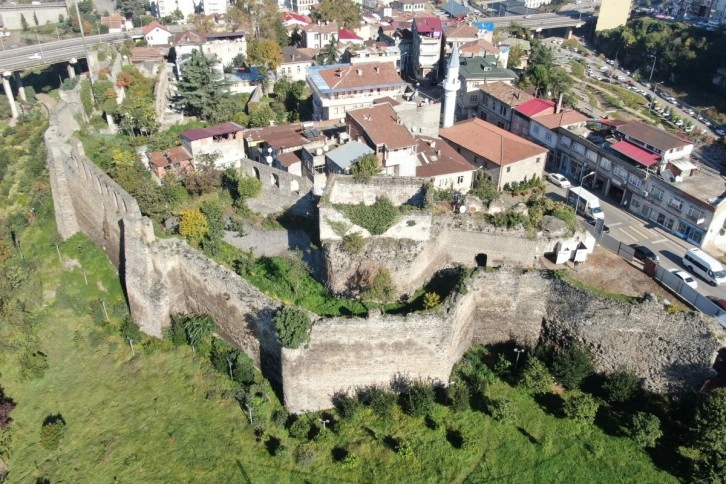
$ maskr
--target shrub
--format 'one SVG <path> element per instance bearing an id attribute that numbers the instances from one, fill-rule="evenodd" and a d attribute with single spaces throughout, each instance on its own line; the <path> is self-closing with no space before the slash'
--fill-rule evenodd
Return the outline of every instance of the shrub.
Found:
<path id="1" fill-rule="evenodd" d="M 237 186 L 238 194 L 240 199 L 245 200 L 249 198 L 255 198 L 261 193 L 263 184 L 258 178 L 254 177 L 241 177 L 238 179 Z"/>
<path id="2" fill-rule="evenodd" d="M 308 315 L 304 310 L 295 307 L 287 306 L 278 312 L 274 319 L 276 329 L 279 342 L 285 347 L 293 349 L 300 347 L 302 344 L 307 342 L 312 323 Z"/>
<path id="3" fill-rule="evenodd" d="M 360 465 L 360 457 L 357 455 L 349 452 L 345 457 L 342 462 L 343 467 L 346 469 L 357 469 Z"/>
<path id="4" fill-rule="evenodd" d="M 276 426 L 281 428 L 285 426 L 289 418 L 289 414 L 284 410 L 276 410 L 273 414 L 273 424 Z"/>
<path id="5" fill-rule="evenodd" d="M 309 445 L 302 445 L 296 449 L 295 454 L 295 460 L 296 464 L 302 467 L 308 467 L 314 462 L 315 458 L 315 454 L 313 448 Z"/>
<path id="6" fill-rule="evenodd" d="M 381 168 L 379 162 L 375 154 L 370 154 L 362 156 L 352 163 L 350 167 L 350 173 L 356 181 L 366 183 L 374 176 L 381 172 Z"/>
<path id="7" fill-rule="evenodd" d="M 650 447 L 655 447 L 657 441 L 662 435 L 660 418 L 652 414 L 644 412 L 636 412 L 631 418 L 629 429 L 629 433 L 632 439 L 640 446 L 645 448 Z"/>
<path id="8" fill-rule="evenodd" d="M 361 409 L 361 405 L 358 399 L 354 396 L 349 395 L 345 393 L 337 393 L 333 398 L 333 402 L 336 409 L 341 418 L 349 420 L 355 417 Z"/>
<path id="9" fill-rule="evenodd" d="M 693 466 L 699 476 L 712 478 L 715 482 L 721 480 L 726 469 L 726 440 L 724 436 L 726 432 L 726 388 L 719 388 L 707 393 L 696 407 L 690 438 L 690 443 L 694 450 Z"/>
<path id="10" fill-rule="evenodd" d="M 398 209 L 391 201 L 383 197 L 377 200 L 374 204 L 368 206 L 362 203 L 354 205 L 336 205 L 335 207 L 349 218 L 351 222 L 366 229 L 373 235 L 381 235 L 393 225 L 400 217 L 401 213 Z"/>
<path id="11" fill-rule="evenodd" d="M 529 392 L 535 394 L 548 393 L 551 391 L 552 377 L 544 364 L 537 357 L 530 357 L 528 360 L 521 376 L 519 384 Z"/>
<path id="12" fill-rule="evenodd" d="M 131 318 L 128 314 L 124 319 L 121 326 L 121 333 L 124 338 L 129 339 L 135 342 L 139 342 L 142 338 L 142 334 L 138 327 Z"/>
<path id="13" fill-rule="evenodd" d="M 431 309 L 439 305 L 441 301 L 439 295 L 435 292 L 429 292 L 424 295 L 423 303 L 425 309 Z"/>
<path id="14" fill-rule="evenodd" d="M 359 232 L 353 232 L 355 233 L 348 234 L 342 237 L 342 248 L 350 254 L 355 255 L 360 253 L 363 249 L 365 245 L 365 240 Z"/>
<path id="15" fill-rule="evenodd" d="M 367 389 L 365 399 L 367 405 L 372 409 L 374 413 L 381 417 L 386 418 L 392 415 L 395 409 L 399 395 L 389 389 L 377 386 L 372 386 Z"/>
<path id="16" fill-rule="evenodd" d="M 362 294 L 362 298 L 367 301 L 373 301 L 382 304 L 388 303 L 394 300 L 396 292 L 396 289 L 389 270 L 385 267 L 381 267 L 372 282 L 369 288 Z"/>
<path id="17" fill-rule="evenodd" d="M 592 424 L 599 408 L 599 404 L 591 394 L 581 394 L 572 397 L 567 400 L 564 405 L 564 412 L 566 417 L 588 424 Z"/>
<path id="18" fill-rule="evenodd" d="M 398 439 L 396 446 L 396 451 L 399 457 L 403 459 L 410 459 L 414 457 L 414 452 L 412 447 L 410 443 L 403 439 Z"/>
<path id="19" fill-rule="evenodd" d="M 447 389 L 447 399 L 452 410 L 457 411 L 464 411 L 470 409 L 470 394 L 468 386 L 463 382 L 452 382 Z"/>
<path id="20" fill-rule="evenodd" d="M 298 416 L 290 426 L 288 430 L 290 437 L 294 438 L 299 440 L 308 439 L 311 430 L 311 426 L 307 419 L 302 417 Z"/>
<path id="21" fill-rule="evenodd" d="M 512 401 L 506 398 L 498 398 L 496 399 L 489 399 L 487 402 L 487 411 L 494 420 L 502 422 L 511 422 L 514 418 L 514 411 Z"/>
<path id="22" fill-rule="evenodd" d="M 499 354 L 494 369 L 495 374 L 499 377 L 505 379 L 511 375 L 512 365 L 511 361 L 503 354 Z"/>
<path id="23" fill-rule="evenodd" d="M 45 372 L 49 367 L 47 360 L 47 356 L 42 352 L 40 351 L 33 352 L 27 351 L 20 357 L 21 375 L 24 379 L 33 379 L 42 378 Z"/>
<path id="24" fill-rule="evenodd" d="M 435 400 L 435 393 L 433 385 L 429 382 L 425 382 L 421 380 L 416 380 L 411 384 L 407 393 L 404 398 L 405 408 L 406 412 L 413 416 L 425 416 L 433 411 Z"/>
<path id="25" fill-rule="evenodd" d="M 171 315 L 171 324 L 166 333 L 165 337 L 171 341 L 174 346 L 180 346 L 188 343 L 187 338 L 186 332 L 184 326 L 184 315 Z"/>
<path id="26" fill-rule="evenodd" d="M 571 390 L 578 388 L 581 382 L 588 376 L 593 373 L 594 369 L 591 356 L 589 352 L 585 347 L 578 343 L 573 343 L 563 352 L 555 357 L 552 366 L 553 373 L 557 380 L 566 388 Z"/>
<path id="27" fill-rule="evenodd" d="M 57 449 L 64 435 L 66 427 L 66 423 L 61 414 L 57 414 L 53 415 L 49 415 L 44 419 L 41 430 L 40 445 L 49 450 L 53 450 Z"/>
<path id="28" fill-rule="evenodd" d="M 639 387 L 639 378 L 635 373 L 624 370 L 620 370 L 608 376 L 606 381 L 603 385 L 603 389 L 607 395 L 608 402 L 615 403 L 628 401 Z"/>
<path id="29" fill-rule="evenodd" d="M 7 428 L 11 421 L 10 414 L 16 406 L 15 402 L 10 398 L 5 395 L 4 390 L 0 385 L 0 433 L 2 433 L 5 428 Z M 2 453 L 0 451 L 0 456 Z"/>

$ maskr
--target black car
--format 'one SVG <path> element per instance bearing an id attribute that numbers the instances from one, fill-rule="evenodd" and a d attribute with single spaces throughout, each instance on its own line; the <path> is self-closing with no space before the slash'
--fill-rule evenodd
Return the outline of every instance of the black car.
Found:
<path id="1" fill-rule="evenodd" d="M 630 244 L 630 247 L 634 249 L 634 257 L 639 260 L 644 262 L 647 259 L 657 263 L 659 262 L 659 256 L 650 249 L 644 246 L 635 244 Z"/>

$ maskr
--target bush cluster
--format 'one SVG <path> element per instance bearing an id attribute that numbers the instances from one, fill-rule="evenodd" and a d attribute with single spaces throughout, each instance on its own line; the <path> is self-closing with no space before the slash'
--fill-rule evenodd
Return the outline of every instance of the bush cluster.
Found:
<path id="1" fill-rule="evenodd" d="M 352 223 L 366 229 L 373 235 L 381 235 L 393 225 L 400 218 L 401 214 L 399 210 L 389 199 L 381 197 L 372 205 L 359 204 L 341 205 L 335 205 L 335 208 L 347 216 Z"/>
<path id="2" fill-rule="evenodd" d="M 66 423 L 61 414 L 55 414 L 53 415 L 48 415 L 44 420 L 41 429 L 40 442 L 41 446 L 49 450 L 54 450 L 58 448 L 64 436 L 66 428 Z"/>
<path id="3" fill-rule="evenodd" d="M 297 307 L 287 306 L 278 312 L 274 319 L 276 329 L 279 342 L 286 348 L 296 349 L 308 341 L 309 333 L 312 326 L 312 323 L 306 311 Z"/>

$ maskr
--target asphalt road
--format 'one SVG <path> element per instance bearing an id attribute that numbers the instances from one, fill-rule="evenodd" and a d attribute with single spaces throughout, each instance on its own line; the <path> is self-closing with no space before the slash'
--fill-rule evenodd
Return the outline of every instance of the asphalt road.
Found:
<path id="1" fill-rule="evenodd" d="M 687 250 L 696 246 L 661 229 L 651 222 L 644 220 L 633 214 L 622 209 L 612 201 L 601 198 L 601 206 L 605 215 L 605 223 L 610 229 L 609 235 L 627 245 L 636 244 L 648 247 L 659 256 L 659 263 L 668 270 L 673 269 L 685 270 L 681 263 L 681 258 Z M 726 286 L 712 287 L 704 280 L 693 274 L 697 282 L 697 290 L 705 296 L 711 295 L 726 299 Z M 547 182 L 547 195 L 557 200 L 564 201 L 566 190 Z M 639 264 L 638 260 L 633 262 Z"/>

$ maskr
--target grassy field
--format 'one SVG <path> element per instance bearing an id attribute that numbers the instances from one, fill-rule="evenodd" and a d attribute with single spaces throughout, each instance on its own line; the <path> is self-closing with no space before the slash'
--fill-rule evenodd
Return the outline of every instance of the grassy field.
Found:
<path id="1" fill-rule="evenodd" d="M 0 296 L 14 295 L 12 271 L 28 263 L 37 284 L 26 284 L 28 320 L 38 322 L 24 330 L 15 347 L 0 340 L 0 384 L 16 404 L 8 430 L 0 430 L 0 471 L 5 461 L 10 469 L 8 482 L 162 482 L 483 482 L 488 481 L 589 482 L 670 482 L 676 479 L 655 467 L 649 456 L 626 437 L 609 435 L 596 426 L 579 424 L 550 410 L 551 405 L 497 379 L 489 386 L 488 397 L 511 399 L 513 419 L 504 423 L 494 420 L 484 410 L 481 398 L 473 398 L 472 409 L 454 412 L 441 395 L 427 418 L 407 416 L 398 405 L 390 417 L 380 417 L 367 407 L 348 420 L 342 420 L 335 410 L 298 416 L 310 424 L 309 438 L 292 438 L 283 420 L 274 417 L 283 408 L 269 384 L 258 373 L 255 383 L 242 389 L 212 366 L 203 352 L 146 337 L 133 342 L 135 354 L 118 330 L 127 314 L 123 291 L 116 271 L 102 251 L 78 234 L 57 247 L 50 198 L 37 195 L 48 191 L 47 174 L 30 171 L 27 156 L 14 157 L 0 184 L 3 194 L 13 193 L 13 205 L 3 201 L 0 214 L 26 213 L 32 203 L 38 214 L 20 234 L 25 262 L 20 261 L 18 252 L 0 267 Z M 41 444 L 41 425 L 46 416 L 59 413 L 66 422 L 65 432 L 58 448 L 50 451 Z M 21 357 L 29 349 L 45 353 L 48 366 L 43 375 L 32 379 L 24 375 Z M 0 317 L 0 331 L 21 331 Z M 298 453 L 307 449 L 311 457 L 301 466 Z M 254 423 L 249 422 L 246 404 L 250 405 Z M 322 432 L 320 418 L 327 420 L 327 429 Z"/>

